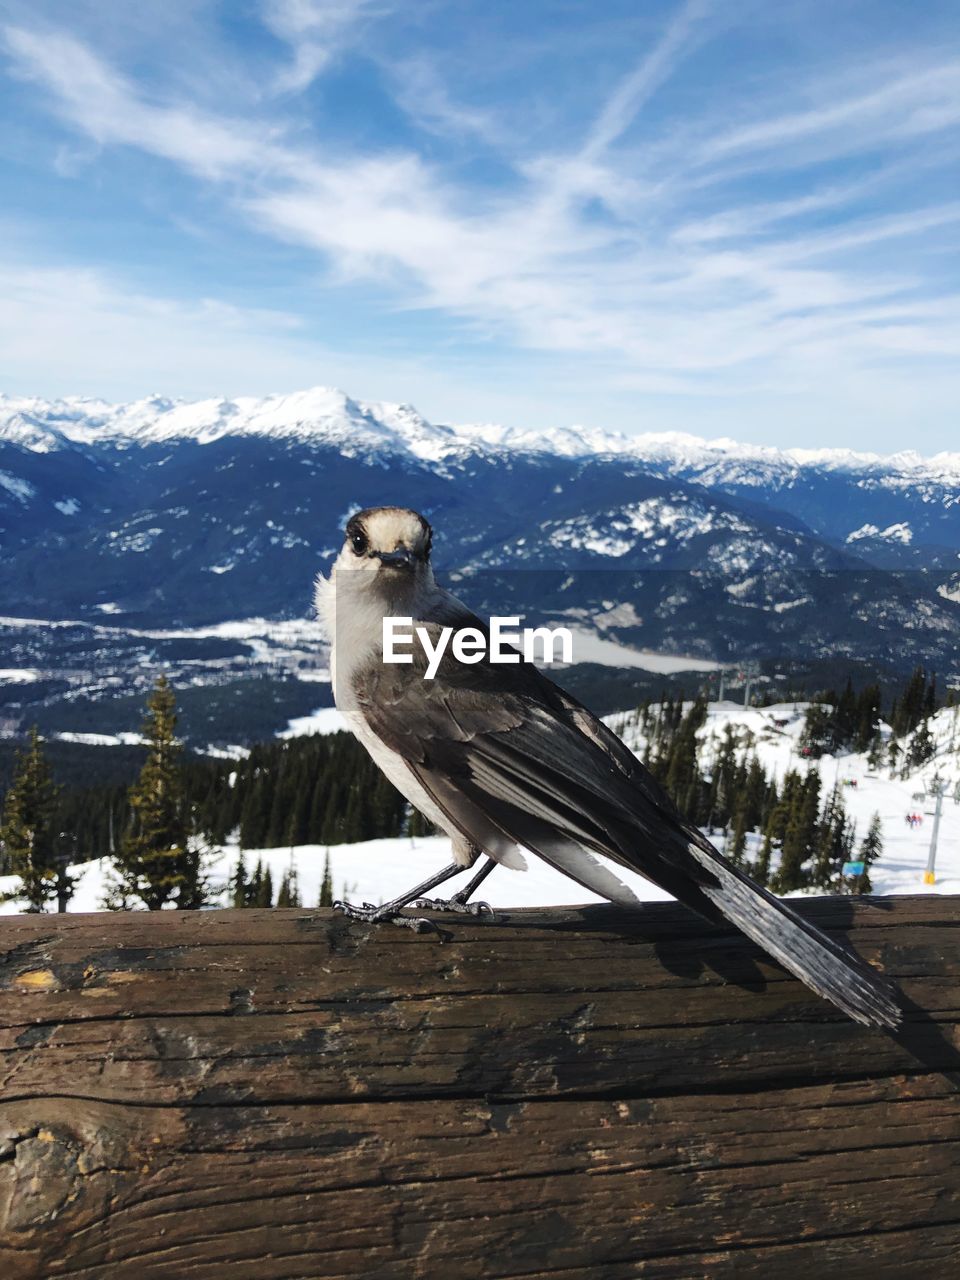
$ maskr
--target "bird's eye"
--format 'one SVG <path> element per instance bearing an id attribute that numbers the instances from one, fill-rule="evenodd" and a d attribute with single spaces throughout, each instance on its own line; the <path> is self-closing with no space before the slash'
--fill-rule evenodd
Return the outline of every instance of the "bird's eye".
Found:
<path id="1" fill-rule="evenodd" d="M 358 555 L 363 555 L 366 551 L 368 547 L 368 542 L 366 536 L 362 533 L 355 533 L 351 539 L 353 551 Z"/>

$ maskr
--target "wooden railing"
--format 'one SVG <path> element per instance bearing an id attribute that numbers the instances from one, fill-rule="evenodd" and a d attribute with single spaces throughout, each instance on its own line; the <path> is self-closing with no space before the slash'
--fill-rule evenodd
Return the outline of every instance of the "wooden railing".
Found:
<path id="1" fill-rule="evenodd" d="M 903 991 L 907 1020 L 897 1037 L 856 1026 L 770 963 L 750 944 L 671 905 L 652 905 L 636 914 L 603 908 L 508 912 L 491 921 L 444 917 L 445 939 L 304 910 L 6 917 L 0 923 L 0 1277 L 20 1278 L 299 1280 L 346 1276 L 392 1278 L 626 1277 L 954 1277 L 960 1247 L 960 899 L 934 897 L 808 901 L 800 909 L 886 970 Z"/>

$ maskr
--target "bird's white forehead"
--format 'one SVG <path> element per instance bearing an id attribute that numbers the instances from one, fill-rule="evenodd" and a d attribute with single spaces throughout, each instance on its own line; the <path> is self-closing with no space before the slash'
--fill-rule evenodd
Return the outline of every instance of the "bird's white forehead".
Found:
<path id="1" fill-rule="evenodd" d="M 425 535 L 424 524 L 415 512 L 399 508 L 382 508 L 370 511 L 363 516 L 363 526 L 372 547 L 386 551 L 393 550 L 401 544 L 412 550 L 421 544 Z"/>

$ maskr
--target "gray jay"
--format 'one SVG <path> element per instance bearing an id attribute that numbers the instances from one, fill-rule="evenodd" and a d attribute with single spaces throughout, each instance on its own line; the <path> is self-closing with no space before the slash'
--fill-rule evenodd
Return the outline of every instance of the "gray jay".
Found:
<path id="1" fill-rule="evenodd" d="M 331 675 L 336 704 L 357 737 L 400 792 L 452 840 L 454 862 L 424 883 L 383 906 L 336 904 L 353 917 L 425 928 L 429 922 L 400 914 L 409 903 L 459 908 L 496 864 L 522 869 L 526 850 L 598 894 L 620 904 L 638 901 L 609 864 L 640 873 L 710 921 L 729 921 L 812 989 L 861 1023 L 894 1028 L 902 1016 L 891 989 L 868 963 L 821 932 L 725 860 L 697 828 L 687 822 L 662 787 L 610 729 L 530 663 L 463 662 L 448 647 L 432 679 L 425 679 L 428 658 L 422 646 L 412 645 L 409 663 L 383 661 L 383 618 L 409 618 L 436 644 L 443 627 L 487 629 L 481 621 L 435 580 L 430 561 L 432 530 L 423 516 L 402 507 L 380 507 L 353 514 L 329 579 L 318 579 L 317 606 L 331 642 Z M 420 902 L 422 895 L 475 863 L 482 852 L 488 859 L 462 893 L 446 903 Z"/>

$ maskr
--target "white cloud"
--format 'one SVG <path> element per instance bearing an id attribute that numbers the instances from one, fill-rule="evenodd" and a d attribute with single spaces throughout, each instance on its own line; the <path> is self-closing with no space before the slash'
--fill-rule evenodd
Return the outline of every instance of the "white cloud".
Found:
<path id="1" fill-rule="evenodd" d="M 292 62 L 276 79 L 275 86 L 278 90 L 295 92 L 306 88 L 326 67 L 331 60 L 341 49 L 355 28 L 385 11 L 385 6 L 377 0 L 264 0 L 262 10 L 264 23 L 274 34 L 289 45 L 293 55 Z"/>
<path id="2" fill-rule="evenodd" d="M 704 160 L 740 152 L 767 152 L 818 139 L 822 150 L 837 155 L 864 150 L 881 139 L 907 138 L 938 131 L 960 121 L 960 62 L 952 61 L 898 73 L 888 65 L 873 67 L 872 76 L 881 86 L 853 95 L 836 85 L 825 86 L 826 103 L 801 111 L 774 115 L 714 136 L 704 147 Z"/>
<path id="3" fill-rule="evenodd" d="M 621 82 L 608 99 L 592 125 L 586 144 L 581 153 L 581 159 L 588 160 L 607 150 L 629 127 L 642 107 L 671 74 L 696 40 L 698 26 L 712 7 L 708 0 L 685 0 L 668 26 L 662 37 Z"/>
<path id="4" fill-rule="evenodd" d="M 390 79 L 394 98 L 401 109 L 422 129 L 443 136 L 473 136 L 489 144 L 507 148 L 511 142 L 511 131 L 503 124 L 495 120 L 491 114 L 455 101 L 433 63 L 425 57 L 415 57 L 397 61 L 395 57 L 381 60 L 381 69 Z"/>
<path id="5" fill-rule="evenodd" d="M 221 180 L 239 172 L 249 174 L 268 165 L 278 135 L 274 129 L 223 119 L 187 105 L 150 102 L 133 83 L 109 67 L 83 43 L 70 35 L 8 27 L 4 33 L 5 42 L 22 75 L 52 92 L 54 105 L 64 122 L 102 145 L 115 144 L 134 146 L 174 162 L 207 179 Z"/>
<path id="6" fill-rule="evenodd" d="M 960 82 L 960 63 L 900 70 L 877 89 L 833 87 L 831 101 L 804 110 L 756 111 L 752 120 L 732 124 L 708 115 L 687 125 L 691 145 L 670 151 L 662 136 L 626 152 L 621 145 L 638 113 L 702 37 L 708 7 L 692 0 L 603 104 L 577 146 L 547 155 L 510 144 L 513 181 L 494 190 L 472 188 L 412 151 L 344 155 L 327 146 L 296 141 L 262 120 L 221 116 L 180 97 L 149 94 L 70 36 L 8 30 L 7 43 L 23 74 L 45 89 L 64 122 L 101 146 L 127 145 L 166 159 L 214 185 L 263 232 L 318 252 L 335 280 L 374 282 L 387 307 L 436 310 L 483 337 L 506 338 L 529 349 L 573 354 L 620 383 L 659 393 L 753 394 L 759 389 L 850 388 L 901 385 L 890 359 L 943 357 L 957 338 L 959 305 L 917 255 L 901 251 L 892 263 L 880 246 L 929 246 L 929 236 L 958 222 L 960 205 L 933 202 L 880 216 L 858 213 L 858 201 L 906 175 L 875 170 L 864 177 L 809 185 L 802 195 L 764 201 L 733 194 L 722 180 L 741 166 L 794 165 L 906 135 L 938 137 L 951 121 L 951 94 Z M 286 86 L 303 87 L 353 27 L 375 13 L 372 4 L 273 0 L 264 17 L 295 51 Z M 156 310 L 142 301 L 134 306 L 134 326 L 148 338 L 153 323 L 210 333 L 212 321 L 224 336 L 212 365 L 266 333 L 274 368 L 301 368 L 303 353 L 279 323 L 258 313 Z M 429 92 L 422 114 L 444 130 L 496 139 L 486 120 L 452 104 L 439 77 L 422 70 Z M 76 302 L 98 318 L 90 329 L 105 340 L 117 303 L 106 305 L 81 278 Z M 686 200 L 706 167 L 713 183 L 692 217 Z"/>

